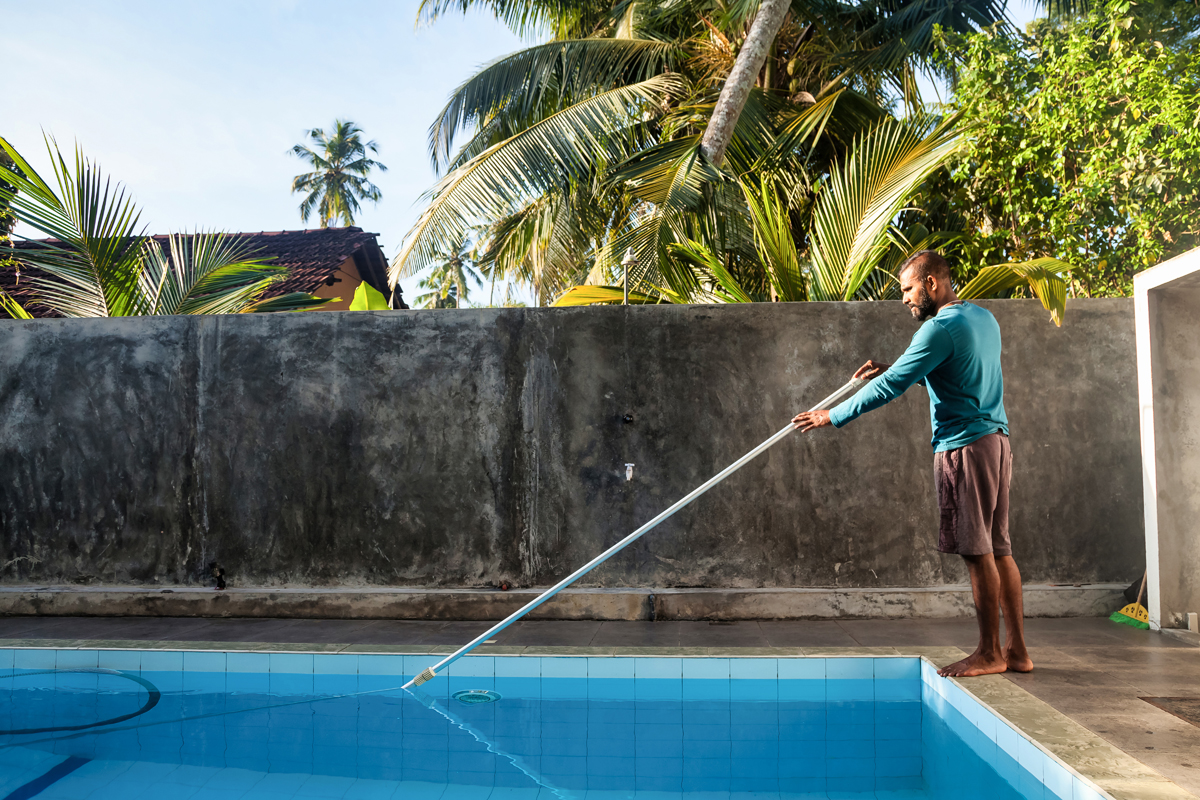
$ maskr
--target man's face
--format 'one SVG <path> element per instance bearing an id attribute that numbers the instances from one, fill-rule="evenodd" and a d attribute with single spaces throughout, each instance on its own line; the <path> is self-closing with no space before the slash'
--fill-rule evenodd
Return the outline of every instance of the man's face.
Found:
<path id="1" fill-rule="evenodd" d="M 899 276 L 904 304 L 909 308 L 914 318 L 919 321 L 923 321 L 936 315 L 937 308 L 928 291 L 928 279 L 921 280 L 918 269 L 907 269 Z"/>

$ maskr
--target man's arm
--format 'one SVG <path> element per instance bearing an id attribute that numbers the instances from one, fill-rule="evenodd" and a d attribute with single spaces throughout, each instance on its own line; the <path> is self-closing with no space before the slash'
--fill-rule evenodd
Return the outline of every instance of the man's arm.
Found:
<path id="1" fill-rule="evenodd" d="M 829 425 L 841 427 L 862 414 L 884 405 L 902 394 L 947 359 L 953 350 L 952 338 L 939 325 L 929 322 L 920 328 L 905 353 L 890 367 L 879 362 L 869 361 L 855 373 L 859 377 L 878 375 L 869 385 L 833 409 L 801 413 L 793 419 L 794 426 L 804 431 Z"/>
<path id="2" fill-rule="evenodd" d="M 810 412 L 803 412 L 792 419 L 792 423 L 803 431 L 826 426 L 830 424 L 830 413 L 827 409 Z M 893 365 L 873 360 L 869 360 L 856 371 L 853 377 L 862 380 L 871 380 L 884 372 Z"/>

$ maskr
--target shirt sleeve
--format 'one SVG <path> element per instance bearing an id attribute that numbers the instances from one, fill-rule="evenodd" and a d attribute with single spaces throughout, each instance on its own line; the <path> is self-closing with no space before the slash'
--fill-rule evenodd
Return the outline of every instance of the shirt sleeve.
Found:
<path id="1" fill-rule="evenodd" d="M 929 373 L 944 362 L 953 353 L 953 339 L 938 323 L 931 321 L 921 327 L 914 336 L 909 346 L 899 359 L 887 370 L 854 395 L 831 410 L 830 417 L 832 424 L 839 428 L 863 414 L 880 407 L 900 396 L 915 383 L 922 382 Z"/>

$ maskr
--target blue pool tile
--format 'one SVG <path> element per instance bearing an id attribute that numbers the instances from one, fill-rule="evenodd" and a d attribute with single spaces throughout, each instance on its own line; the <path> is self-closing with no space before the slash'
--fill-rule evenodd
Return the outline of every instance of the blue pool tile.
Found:
<path id="1" fill-rule="evenodd" d="M 395 793 L 397 787 L 395 782 L 387 781 L 363 779 L 357 779 L 342 796 L 342 800 L 390 800 Z"/>
<path id="2" fill-rule="evenodd" d="M 826 675 L 827 679 L 852 680 L 859 680 L 870 682 L 874 677 L 874 658 L 827 658 L 826 663 Z"/>
<path id="3" fill-rule="evenodd" d="M 639 681 L 643 679 L 656 679 L 681 680 L 683 676 L 682 658 L 635 658 L 634 662 L 635 676 Z"/>
<path id="4" fill-rule="evenodd" d="M 356 779 L 340 776 L 318 775 L 312 775 L 295 791 L 295 797 L 334 798 L 341 798 L 354 783 Z"/>
<path id="5" fill-rule="evenodd" d="M 275 694 L 292 696 L 313 694 L 313 677 L 311 673 L 306 674 L 281 672 L 272 671 L 269 676 L 270 691 Z"/>
<path id="6" fill-rule="evenodd" d="M 919 776 L 922 772 L 922 762 L 919 756 L 903 757 L 883 757 L 874 759 L 876 776 L 886 777 Z"/>
<path id="7" fill-rule="evenodd" d="M 670 700 L 677 701 L 682 700 L 682 679 L 672 679 L 637 678 L 634 683 L 635 689 L 635 696 L 637 700 Z"/>
<path id="8" fill-rule="evenodd" d="M 782 680 L 806 679 L 811 680 L 824 680 L 826 676 L 826 659 L 821 658 L 797 657 L 795 658 L 782 658 L 777 660 L 778 677 Z"/>
<path id="9" fill-rule="evenodd" d="M 732 741 L 778 741 L 778 726 L 776 722 L 770 724 L 730 724 L 729 729 L 729 736 Z"/>
<path id="10" fill-rule="evenodd" d="M 269 653 L 269 669 L 272 674 L 305 675 L 312 675 L 314 662 L 312 654 L 289 653 Z"/>
<path id="11" fill-rule="evenodd" d="M 723 680 L 715 679 L 684 679 L 682 689 L 682 698 L 685 702 L 690 701 L 729 701 L 732 683 L 727 679 Z"/>
<path id="12" fill-rule="evenodd" d="M 183 671 L 188 672 L 224 673 L 226 669 L 226 654 L 222 652 L 210 652 L 188 651 L 183 653 Z"/>
<path id="13" fill-rule="evenodd" d="M 183 653 L 179 651 L 143 651 L 141 659 L 141 672 L 181 672 L 183 668 Z"/>
<path id="14" fill-rule="evenodd" d="M 593 678 L 587 680 L 587 695 L 589 700 L 620 700 L 635 696 L 635 682 L 633 678 Z"/>
<path id="15" fill-rule="evenodd" d="M 270 657 L 267 653 L 230 652 L 226 654 L 226 669 L 231 673 L 244 673 L 265 674 L 270 672 Z"/>
<path id="16" fill-rule="evenodd" d="M 660 791 L 665 792 L 681 792 L 682 776 L 637 775 L 634 781 L 635 790 L 639 793 Z"/>
<path id="17" fill-rule="evenodd" d="M 1067 769 L 1054 760 L 1047 758 L 1044 768 L 1043 782 L 1046 788 L 1046 798 L 1057 800 L 1073 800 L 1073 789 L 1072 785 L 1074 777 Z"/>
<path id="18" fill-rule="evenodd" d="M 484 678 L 495 679 L 495 658 L 488 656 L 467 656 L 455 661 L 446 668 L 446 674 L 451 677 Z"/>
<path id="19" fill-rule="evenodd" d="M 920 701 L 922 685 L 917 679 L 898 679 L 876 678 L 873 687 L 875 701 Z"/>
<path id="20" fill-rule="evenodd" d="M 537 677 L 498 677 L 494 680 L 495 691 L 505 698 L 514 699 L 539 699 L 541 695 L 541 679 Z"/>
<path id="21" fill-rule="evenodd" d="M 826 700 L 830 702 L 857 701 L 874 701 L 874 680 L 830 678 L 825 681 Z M 841 660 L 847 661 L 852 659 L 831 659 L 830 662 Z"/>
<path id="22" fill-rule="evenodd" d="M 314 654 L 313 661 L 313 674 L 328 675 L 358 675 L 358 662 L 359 656 L 355 654 Z"/>
<path id="23" fill-rule="evenodd" d="M 873 725 L 875 722 L 874 703 L 858 701 L 844 701 L 842 702 L 831 702 L 826 705 L 826 718 L 829 725 Z"/>
<path id="24" fill-rule="evenodd" d="M 826 681 L 822 679 L 814 679 L 801 678 L 797 679 L 779 679 L 778 684 L 778 697 L 780 702 L 791 702 L 800 701 L 823 704 L 826 699 Z M 781 667 L 785 661 L 781 660 Z"/>
<path id="25" fill-rule="evenodd" d="M 94 650 L 57 650 L 55 669 L 79 669 L 96 668 L 98 661 L 98 653 Z"/>
<path id="26" fill-rule="evenodd" d="M 635 678 L 634 660 L 627 658 L 587 658 L 587 674 L 589 679 L 631 679 Z"/>
<path id="27" fill-rule="evenodd" d="M 684 679 L 721 680 L 728 680 L 730 676 L 730 660 L 718 658 L 682 658 L 682 675 Z"/>
<path id="28" fill-rule="evenodd" d="M 495 678 L 541 678 L 541 659 L 532 657 L 512 656 L 510 657 L 495 657 L 494 661 L 495 673 Z"/>
<path id="29" fill-rule="evenodd" d="M 826 735 L 829 742 L 830 754 L 835 755 L 837 744 L 842 741 L 874 740 L 874 725 L 860 724 L 827 724 L 826 729 Z"/>
<path id="30" fill-rule="evenodd" d="M 397 684 L 403 683 L 407 676 L 414 673 L 409 673 L 407 668 L 406 656 L 381 654 L 359 654 L 358 659 L 358 674 L 362 675 L 383 676 L 394 678 Z M 443 677 L 448 676 L 455 665 L 451 665 L 451 667 L 437 674 Z"/>
<path id="31" fill-rule="evenodd" d="M 920 758 L 921 748 L 920 730 L 910 732 L 909 736 L 903 738 L 889 739 L 880 739 L 877 735 L 874 741 L 874 751 L 877 758 Z"/>
<path id="32" fill-rule="evenodd" d="M 142 655 L 140 651 L 134 650 L 98 650 L 96 654 L 96 666 L 105 669 L 113 669 L 125 672 L 138 672 L 142 667 Z M 0 659 L 0 669 L 3 669 L 2 659 Z"/>
<path id="33" fill-rule="evenodd" d="M 1086 782 L 1076 778 L 1073 782 L 1073 791 L 1072 800 L 1104 800 L 1104 795 L 1095 788 Z"/>
<path id="34" fill-rule="evenodd" d="M 1043 752 L 1027 739 L 1022 737 L 1018 744 L 1018 761 L 1024 770 L 1040 783 L 1042 781 L 1044 768 L 1047 758 Z"/>
<path id="35" fill-rule="evenodd" d="M 750 701 L 755 701 L 759 704 L 769 702 L 772 706 L 771 713 L 774 717 L 774 704 L 779 698 L 779 682 L 772 680 L 734 680 L 729 683 L 729 699 L 735 703 Z"/>
<path id="36" fill-rule="evenodd" d="M 1019 760 L 1020 750 L 1020 744 L 1024 737 L 1017 731 L 1002 721 L 998 721 L 996 735 L 997 746 L 1015 760 Z"/>
<path id="37" fill-rule="evenodd" d="M 881 679 L 892 680 L 901 680 L 912 681 L 920 685 L 920 670 L 921 662 L 918 658 L 900 657 L 882 657 L 873 659 L 874 677 L 877 681 Z"/>
<path id="38" fill-rule="evenodd" d="M 644 744 L 648 747 L 657 751 L 669 742 L 682 742 L 684 737 L 684 728 L 682 724 L 668 723 L 639 723 L 633 727 L 633 734 L 640 746 Z"/>
<path id="39" fill-rule="evenodd" d="M 402 673 L 409 678 L 418 674 L 428 667 L 432 667 L 440 661 L 443 656 L 429 655 L 407 655 L 399 657 L 402 659 Z M 360 674 L 362 671 L 362 662 L 363 656 L 360 656 L 359 667 Z"/>
<path id="40" fill-rule="evenodd" d="M 541 659 L 541 672 L 543 678 L 563 678 L 582 679 L 587 677 L 588 658 L 547 658 Z"/>
<path id="41" fill-rule="evenodd" d="M 744 659 L 732 659 L 730 665 L 730 677 L 734 680 L 778 680 L 778 659 L 770 658 L 746 658 Z"/>
<path id="42" fill-rule="evenodd" d="M 779 781 L 780 792 L 786 793 L 790 797 L 794 797 L 798 800 L 824 800 L 827 796 L 827 780 L 823 777 L 807 777 L 785 778 L 781 777 Z"/>
<path id="43" fill-rule="evenodd" d="M 585 677 L 567 678 L 563 677 L 546 679 L 544 676 L 541 682 L 541 694 L 542 700 L 580 701 L 581 705 L 586 705 L 587 689 L 587 681 Z M 581 666 L 586 671 L 586 663 Z M 574 659 L 578 661 L 585 661 L 585 659 Z M 547 669 L 543 663 L 543 672 Z"/>
<path id="44" fill-rule="evenodd" d="M 15 652 L 14 659 L 14 670 L 55 670 L 57 651 L 42 649 L 23 649 Z"/>

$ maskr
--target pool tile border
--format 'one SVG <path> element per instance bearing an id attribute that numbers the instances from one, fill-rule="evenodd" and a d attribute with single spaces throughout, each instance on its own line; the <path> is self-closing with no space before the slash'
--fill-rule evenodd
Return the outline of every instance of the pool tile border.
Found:
<path id="1" fill-rule="evenodd" d="M 966 655 L 955 647 L 791 647 L 787 648 L 687 647 L 557 647 L 484 645 L 476 649 L 470 662 L 451 664 L 446 677 L 526 677 L 511 659 L 522 657 L 567 657 L 554 671 L 564 677 L 588 676 L 593 662 L 598 673 L 620 677 L 603 660 L 616 657 L 633 658 L 635 674 L 672 680 L 707 677 L 697 673 L 706 671 L 719 680 L 726 674 L 740 679 L 783 678 L 783 670 L 758 669 L 746 664 L 731 669 L 729 659 L 820 659 L 822 676 L 792 661 L 787 678 L 857 679 L 869 676 L 886 685 L 893 676 L 899 683 L 917 676 L 892 674 L 905 668 L 885 668 L 885 675 L 878 675 L 873 662 L 894 657 L 921 658 L 921 680 L 976 728 L 980 735 L 1022 765 L 1041 756 L 1045 764 L 1057 765 L 1055 775 L 1040 775 L 1048 786 L 1055 782 L 1064 798 L 1062 781 L 1072 779 L 1071 800 L 1198 800 L 1191 794 L 1000 675 L 944 681 L 929 680 L 937 665 Z M 88 640 L 0 639 L 0 669 L 45 669 L 46 657 L 38 651 L 62 651 L 70 666 L 152 670 L 261 672 L 302 675 L 329 674 L 334 656 L 355 656 L 357 671 L 365 675 L 412 674 L 458 649 L 452 646 L 414 646 L 220 642 L 178 642 L 127 640 Z M 135 668 L 130 650 L 141 651 Z M 980 706 L 990 712 L 991 718 L 978 714 Z M 1102 789 L 1103 795 L 1087 785 L 1088 781 Z M 997 717 L 1013 727 L 994 724 Z"/>

